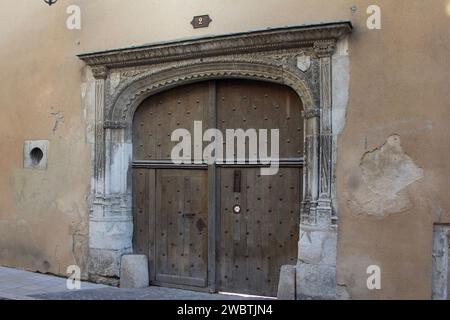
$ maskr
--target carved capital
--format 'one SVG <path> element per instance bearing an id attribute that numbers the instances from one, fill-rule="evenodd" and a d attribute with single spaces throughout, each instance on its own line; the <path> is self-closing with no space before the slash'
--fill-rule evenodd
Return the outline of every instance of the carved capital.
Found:
<path id="1" fill-rule="evenodd" d="M 104 66 L 94 66 L 96 67 L 92 67 L 92 72 L 95 79 L 99 80 L 103 80 L 107 78 L 108 74 L 108 68 Z"/>
<path id="2" fill-rule="evenodd" d="M 303 116 L 305 119 L 309 119 L 313 118 L 320 117 L 320 109 L 316 108 L 311 108 L 309 109 L 305 109 L 303 112 Z"/>
<path id="3" fill-rule="evenodd" d="M 318 40 L 320 41 L 315 41 L 314 44 L 313 48 L 316 55 L 319 58 L 329 57 L 335 52 L 336 48 L 336 40 Z"/>

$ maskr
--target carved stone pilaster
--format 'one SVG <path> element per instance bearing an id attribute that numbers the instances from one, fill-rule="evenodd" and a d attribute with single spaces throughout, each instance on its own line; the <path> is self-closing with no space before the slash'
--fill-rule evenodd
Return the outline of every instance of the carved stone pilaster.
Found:
<path id="1" fill-rule="evenodd" d="M 322 224 L 327 225 L 336 223 L 332 208 L 332 159 L 333 146 L 332 125 L 332 98 L 331 57 L 330 55 L 334 53 L 336 45 L 334 40 L 330 44 L 329 42 L 317 44 L 318 49 L 315 51 L 320 53 L 320 101 L 321 112 L 320 143 L 320 174 L 319 189 L 318 212 L 318 219 Z"/>
<path id="2" fill-rule="evenodd" d="M 94 157 L 95 165 L 94 169 L 95 191 L 96 195 L 104 195 L 104 143 L 105 145 L 104 136 L 104 131 L 103 127 L 104 119 L 104 100 L 105 94 L 104 90 L 105 86 L 105 80 L 101 78 L 96 78 L 95 83 L 95 152 Z"/>
<path id="3" fill-rule="evenodd" d="M 307 154 L 311 153 L 315 162 L 307 166 L 307 170 L 312 170 L 308 175 L 308 179 L 312 185 L 306 191 L 311 192 L 310 203 L 304 203 L 300 230 L 299 251 L 299 261 L 297 267 L 297 281 L 299 285 L 297 289 L 297 298 L 302 299 L 308 297 L 317 297 L 329 299 L 337 298 L 336 270 L 337 232 L 332 206 L 332 180 L 333 170 L 332 166 L 333 146 L 332 115 L 332 97 L 331 56 L 334 52 L 336 47 L 336 40 L 321 40 L 314 43 L 314 52 L 319 60 L 320 70 L 320 120 L 315 130 L 311 130 L 314 134 L 307 138 Z M 312 117 L 308 122 L 316 118 Z"/>
<path id="4" fill-rule="evenodd" d="M 301 224 L 314 225 L 316 222 L 316 213 L 318 193 L 318 163 L 319 145 L 318 141 L 320 124 L 320 119 L 321 113 L 319 108 L 307 108 L 302 112 L 305 120 L 305 153 L 306 165 L 304 169 L 304 195 L 301 208 Z"/>
<path id="5" fill-rule="evenodd" d="M 100 217 L 104 215 L 104 206 L 98 199 L 104 196 L 104 167 L 105 169 L 104 161 L 105 157 L 104 148 L 104 132 L 103 128 L 104 116 L 105 81 L 106 80 L 102 78 L 96 78 L 93 80 L 94 96 L 94 104 L 93 108 L 94 112 L 94 150 L 93 159 L 94 163 L 93 174 L 93 187 L 92 204 L 90 218 L 96 217 Z M 96 74 L 93 70 L 94 76 Z"/>
<path id="6" fill-rule="evenodd" d="M 301 214 L 301 223 L 315 225 L 317 220 L 316 212 L 318 201 L 319 171 L 319 165 L 318 161 L 319 153 L 318 133 L 319 123 L 319 118 L 315 117 L 306 120 L 306 129 L 307 133 L 305 139 L 305 153 L 306 165 L 304 169 L 305 173 L 304 186 L 304 197 Z"/>
<path id="7" fill-rule="evenodd" d="M 107 181 L 106 171 L 105 132 L 104 128 L 105 100 L 105 84 L 108 73 L 105 67 L 92 68 L 92 72 L 95 78 L 94 82 L 95 98 L 95 114 L 94 177 L 93 181 L 94 187 L 94 197 L 91 212 L 89 226 L 89 273 L 91 280 L 108 284 L 116 285 L 119 272 L 119 266 L 120 256 L 131 251 L 130 230 L 132 230 L 132 224 L 131 213 L 128 215 L 113 214 L 118 210 L 131 207 L 130 201 L 123 200 L 122 197 L 112 197 L 107 195 L 106 181 Z"/>

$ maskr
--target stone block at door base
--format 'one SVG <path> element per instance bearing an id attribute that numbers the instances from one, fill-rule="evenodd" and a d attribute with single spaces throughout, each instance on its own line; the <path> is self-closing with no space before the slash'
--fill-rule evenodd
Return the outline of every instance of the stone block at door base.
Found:
<path id="1" fill-rule="evenodd" d="M 117 250 L 94 249 L 90 248 L 89 267 L 89 273 L 91 278 L 94 276 L 106 277 L 110 278 L 114 277 L 118 278 L 120 270 L 120 264 L 121 258 L 124 253 L 128 253 L 127 251 Z"/>
<path id="2" fill-rule="evenodd" d="M 149 279 L 148 260 L 147 256 L 143 255 L 124 255 L 121 262 L 120 281 L 120 288 L 144 288 L 149 286 Z"/>
<path id="3" fill-rule="evenodd" d="M 334 300 L 337 298 L 336 289 L 336 268 L 333 266 L 308 264 L 304 263 L 299 263 L 297 266 L 296 277 L 297 279 L 296 284 L 297 286 L 296 291 L 298 300 L 310 299 L 325 300 Z"/>
<path id="4" fill-rule="evenodd" d="M 280 300 L 296 300 L 296 266 L 285 265 L 281 267 L 280 278 L 279 282 L 277 298 Z"/>

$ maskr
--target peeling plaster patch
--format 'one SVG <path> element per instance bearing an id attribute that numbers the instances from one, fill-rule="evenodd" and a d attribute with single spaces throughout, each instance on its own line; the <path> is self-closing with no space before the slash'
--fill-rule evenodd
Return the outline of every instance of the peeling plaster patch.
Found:
<path id="1" fill-rule="evenodd" d="M 373 151 L 366 153 L 363 157 L 360 164 L 360 174 L 357 176 L 352 176 L 349 181 L 350 198 L 349 202 L 349 206 L 355 213 L 372 215 L 383 217 L 388 214 L 400 213 L 405 211 L 412 207 L 412 202 L 408 194 L 405 190 L 411 184 L 423 178 L 423 170 L 417 166 L 414 162 L 403 150 L 401 146 L 401 138 L 397 135 L 392 135 L 383 146 Z"/>

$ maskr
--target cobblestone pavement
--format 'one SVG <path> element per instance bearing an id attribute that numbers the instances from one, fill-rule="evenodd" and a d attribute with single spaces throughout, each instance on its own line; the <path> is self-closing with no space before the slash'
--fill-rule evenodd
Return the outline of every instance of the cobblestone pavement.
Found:
<path id="1" fill-rule="evenodd" d="M 0 300 L 103 300 L 243 300 L 250 299 L 255 300 L 255 297 L 249 297 L 233 295 L 212 294 L 158 287 L 151 287 L 143 289 L 122 289 L 84 282 L 82 283 L 81 290 L 68 290 L 66 286 L 66 279 L 49 275 L 40 274 L 14 269 L 0 267 Z"/>

